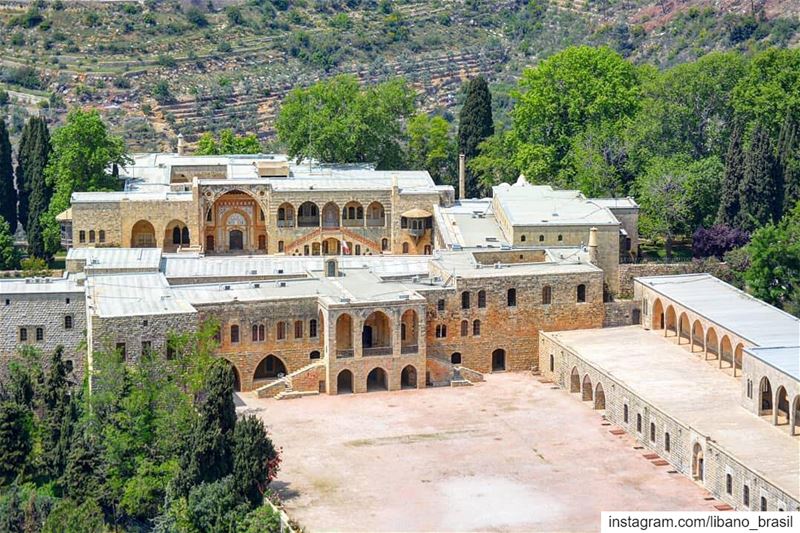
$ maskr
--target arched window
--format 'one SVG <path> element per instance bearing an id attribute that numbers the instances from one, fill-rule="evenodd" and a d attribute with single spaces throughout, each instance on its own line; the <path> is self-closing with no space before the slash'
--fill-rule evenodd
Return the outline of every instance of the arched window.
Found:
<path id="1" fill-rule="evenodd" d="M 319 351 L 315 350 L 311 352 L 310 353 L 310 359 L 320 359 L 321 357 L 321 355 Z"/>
<path id="2" fill-rule="evenodd" d="M 451 356 L 451 364 L 461 364 L 461 353 L 457 352 L 454 352 Z"/>
<path id="3" fill-rule="evenodd" d="M 73 317 L 69 315 L 68 315 L 64 317 L 64 328 L 69 330 L 73 328 Z"/>
<path id="4" fill-rule="evenodd" d="M 437 338 L 444 338 L 447 336 L 447 332 L 446 325 L 442 324 L 440 324 L 436 326 L 435 333 Z"/>
<path id="5" fill-rule="evenodd" d="M 542 289 L 542 304 L 546 305 L 551 304 L 552 294 L 552 290 L 550 286 L 544 286 Z"/>
<path id="6" fill-rule="evenodd" d="M 79 233 L 79 242 L 81 243 L 85 243 L 86 241 L 86 234 L 84 230 L 80 230 Z"/>
<path id="7" fill-rule="evenodd" d="M 480 336 L 481 326 L 481 322 L 477 319 L 473 321 L 473 336 Z"/>
<path id="8" fill-rule="evenodd" d="M 760 499 L 760 511 L 765 512 L 768 510 L 767 499 L 763 495 Z"/>
<path id="9" fill-rule="evenodd" d="M 586 286 L 583 284 L 581 284 L 577 286 L 577 301 L 578 303 L 582 303 L 586 301 Z"/>
<path id="10" fill-rule="evenodd" d="M 462 309 L 469 309 L 470 307 L 470 292 L 468 291 L 463 291 L 461 295 L 461 305 Z"/>
<path id="11" fill-rule="evenodd" d="M 172 237 L 172 241 L 174 245 L 180 245 L 181 243 L 181 232 L 180 228 L 177 226 L 173 228 Z"/>
<path id="12" fill-rule="evenodd" d="M 239 341 L 239 326 L 237 325 L 233 325 L 230 327 L 230 331 L 231 343 L 238 343 Z"/>
<path id="13" fill-rule="evenodd" d="M 743 505 L 747 508 L 749 508 L 750 504 L 750 495 L 749 486 L 745 485 L 743 487 L 742 497 Z"/>
<path id="14" fill-rule="evenodd" d="M 281 340 L 285 339 L 286 335 L 286 324 L 282 321 L 281 321 L 277 323 L 276 339 Z"/>
<path id="15" fill-rule="evenodd" d="M 637 420 L 636 424 L 637 432 L 642 432 L 642 418 L 641 414 L 637 413 Z"/>
<path id="16" fill-rule="evenodd" d="M 279 253 L 283 253 L 284 251 L 284 242 L 285 241 L 282 240 L 278 241 L 278 251 Z"/>
<path id="17" fill-rule="evenodd" d="M 318 336 L 317 329 L 317 320 L 312 318 L 309 322 L 309 337 L 311 338 L 315 338 Z"/>
<path id="18" fill-rule="evenodd" d="M 559 242 L 563 241 L 563 235 L 559 234 L 557 237 L 557 239 Z"/>
<path id="19" fill-rule="evenodd" d="M 402 245 L 402 253 L 404 254 L 408 254 L 409 252 L 409 244 L 406 242 L 405 241 Z"/>
<path id="20" fill-rule="evenodd" d="M 555 371 L 554 370 L 554 356 L 555 355 L 551 354 L 549 356 L 549 367 L 551 372 Z"/>
<path id="21" fill-rule="evenodd" d="M 258 327 L 257 323 L 252 325 L 252 330 L 251 337 L 253 342 L 257 342 L 259 339 L 258 331 Z"/>
<path id="22" fill-rule="evenodd" d="M 303 321 L 299 320 L 296 320 L 294 326 L 294 337 L 297 339 L 303 338 Z"/>
<path id="23" fill-rule="evenodd" d="M 258 333 L 259 341 L 264 341 L 266 336 L 265 333 L 265 325 L 261 324 L 258 327 Z"/>
<path id="24" fill-rule="evenodd" d="M 515 307 L 517 304 L 517 298 L 516 289 L 514 288 L 510 288 L 507 292 L 507 305 L 510 307 Z"/>
<path id="25" fill-rule="evenodd" d="M 181 231 L 181 244 L 185 246 L 191 245 L 190 244 L 190 235 L 188 227 L 184 227 Z"/>
<path id="26" fill-rule="evenodd" d="M 478 293 L 478 308 L 485 308 L 486 306 L 486 291 L 481 289 Z"/>
<path id="27" fill-rule="evenodd" d="M 464 319 L 461 323 L 461 336 L 464 337 L 468 335 L 469 325 L 468 321 Z"/>
<path id="28" fill-rule="evenodd" d="M 90 230 L 89 233 L 89 242 L 91 243 L 95 242 L 95 232 L 94 230 Z"/>
<path id="29" fill-rule="evenodd" d="M 650 425 L 650 440 L 651 442 L 655 442 L 656 438 L 656 428 L 655 423 L 651 422 Z"/>
<path id="30" fill-rule="evenodd" d="M 544 235 L 539 235 L 539 242 L 544 242 Z"/>
<path id="31" fill-rule="evenodd" d="M 627 404 L 624 404 L 623 409 L 623 419 L 625 423 L 628 423 L 629 419 L 629 408 Z"/>
<path id="32" fill-rule="evenodd" d="M 387 251 L 389 248 L 389 242 L 387 238 L 383 238 L 381 241 L 381 250 L 383 251 Z"/>
<path id="33" fill-rule="evenodd" d="M 104 243 L 106 239 L 105 236 L 105 231 L 103 230 L 99 230 L 98 234 L 99 238 L 100 239 L 98 239 L 100 243 Z"/>
<path id="34" fill-rule="evenodd" d="M 406 338 L 406 325 L 405 323 L 401 323 L 401 341 L 404 341 Z"/>
<path id="35" fill-rule="evenodd" d="M 525 242 L 526 241 L 526 237 L 523 233 L 523 235 L 521 235 L 520 240 L 521 242 Z"/>

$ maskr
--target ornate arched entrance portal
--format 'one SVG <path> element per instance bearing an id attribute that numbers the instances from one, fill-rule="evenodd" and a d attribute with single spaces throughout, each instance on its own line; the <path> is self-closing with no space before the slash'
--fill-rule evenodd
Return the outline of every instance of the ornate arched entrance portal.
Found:
<path id="1" fill-rule="evenodd" d="M 207 253 L 238 253 L 242 252 L 257 253 L 267 253 L 267 240 L 265 215 L 261 207 L 254 197 L 242 191 L 231 191 L 220 196 L 206 214 L 204 232 Z"/>

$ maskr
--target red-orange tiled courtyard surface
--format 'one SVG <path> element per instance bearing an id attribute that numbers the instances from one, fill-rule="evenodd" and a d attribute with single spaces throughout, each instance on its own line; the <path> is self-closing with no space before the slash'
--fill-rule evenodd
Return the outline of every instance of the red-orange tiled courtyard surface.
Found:
<path id="1" fill-rule="evenodd" d="M 634 441 L 605 424 L 599 411 L 527 373 L 490 374 L 485 382 L 472 387 L 430 389 L 350 395 L 309 397 L 293 401 L 259 400 L 246 396 L 247 410 L 257 411 L 269 427 L 275 444 L 283 448 L 283 464 L 275 488 L 282 494 L 288 514 L 310 531 L 598 531 L 601 510 L 716 510 L 705 491 L 688 479 L 645 457 L 646 451 L 634 449 Z"/>

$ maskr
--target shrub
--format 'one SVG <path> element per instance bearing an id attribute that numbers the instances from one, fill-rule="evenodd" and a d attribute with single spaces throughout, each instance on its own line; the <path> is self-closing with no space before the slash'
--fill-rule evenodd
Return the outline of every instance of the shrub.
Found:
<path id="1" fill-rule="evenodd" d="M 692 248 L 693 256 L 699 258 L 714 256 L 721 260 L 727 252 L 745 245 L 749 240 L 749 234 L 745 231 L 722 224 L 706 228 L 698 228 L 693 235 L 692 244 Z"/>

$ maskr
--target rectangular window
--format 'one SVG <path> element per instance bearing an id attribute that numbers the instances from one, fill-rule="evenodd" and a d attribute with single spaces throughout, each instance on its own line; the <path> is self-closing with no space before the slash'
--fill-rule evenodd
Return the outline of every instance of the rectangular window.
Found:
<path id="1" fill-rule="evenodd" d="M 44 331 L 42 327 L 37 327 L 35 333 L 36 337 L 36 341 L 39 342 L 44 340 Z"/>
<path id="2" fill-rule="evenodd" d="M 641 433 L 642 431 L 642 418 L 641 414 L 637 414 L 637 419 L 636 426 L 637 432 Z"/>
<path id="3" fill-rule="evenodd" d="M 73 327 L 73 317 L 69 315 L 64 316 L 64 328 L 70 331 Z"/>
<path id="4" fill-rule="evenodd" d="M 86 234 L 84 230 L 80 230 L 82 231 L 79 231 L 79 242 L 81 243 L 85 243 L 86 241 Z"/>
<path id="5" fill-rule="evenodd" d="M 485 308 L 486 306 L 486 294 L 485 290 L 481 290 L 478 294 L 478 307 L 481 308 Z"/>
<path id="6" fill-rule="evenodd" d="M 440 311 L 440 312 L 445 310 L 445 300 L 443 299 L 439 299 L 437 303 L 437 310 Z"/>
<path id="7" fill-rule="evenodd" d="M 312 338 L 316 338 L 318 334 L 317 333 L 317 321 L 316 319 L 312 319 L 309 323 L 309 337 Z"/>
<path id="8" fill-rule="evenodd" d="M 232 343 L 238 343 L 239 341 L 239 326 L 237 325 L 232 325 L 230 329 L 231 344 Z"/>
<path id="9" fill-rule="evenodd" d="M 28 339 L 28 335 L 27 328 L 20 328 L 19 333 L 19 338 L 20 342 L 26 342 Z"/>
<path id="10" fill-rule="evenodd" d="M 295 327 L 294 336 L 297 340 L 303 338 L 303 322 L 298 320 L 299 321 L 295 321 Z"/>
<path id="11" fill-rule="evenodd" d="M 123 360 L 126 360 L 126 345 L 123 341 L 123 343 L 117 343 L 116 346 L 116 351 L 119 353 Z"/>
<path id="12" fill-rule="evenodd" d="M 142 341 L 141 352 L 143 355 L 148 354 L 151 352 L 152 348 L 152 342 L 150 341 Z"/>

